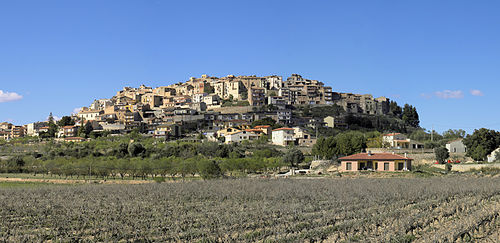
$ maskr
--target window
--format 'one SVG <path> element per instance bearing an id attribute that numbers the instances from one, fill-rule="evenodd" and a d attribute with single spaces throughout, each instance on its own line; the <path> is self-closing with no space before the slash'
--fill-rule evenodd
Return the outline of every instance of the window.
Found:
<path id="1" fill-rule="evenodd" d="M 352 170 L 352 163 L 351 162 L 347 162 L 346 165 L 346 170 Z"/>
<path id="2" fill-rule="evenodd" d="M 390 163 L 386 162 L 384 164 L 384 170 L 387 171 L 389 170 L 389 164 Z"/>

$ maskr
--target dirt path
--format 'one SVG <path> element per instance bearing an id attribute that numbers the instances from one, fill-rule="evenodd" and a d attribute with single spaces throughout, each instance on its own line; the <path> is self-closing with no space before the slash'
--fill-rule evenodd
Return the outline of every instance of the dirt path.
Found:
<path id="1" fill-rule="evenodd" d="M 73 180 L 57 179 L 46 179 L 24 178 L 10 178 L 0 177 L 0 182 L 35 182 L 42 183 L 65 184 L 86 184 L 90 183 L 105 184 L 141 184 L 152 183 L 155 181 L 147 180 L 148 181 L 140 180 L 90 180 L 92 181 L 84 180 L 77 180 L 71 179 Z"/>

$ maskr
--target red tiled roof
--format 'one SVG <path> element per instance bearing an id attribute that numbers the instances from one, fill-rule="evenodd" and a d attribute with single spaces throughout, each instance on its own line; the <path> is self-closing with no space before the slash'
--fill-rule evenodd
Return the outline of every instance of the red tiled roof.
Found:
<path id="1" fill-rule="evenodd" d="M 288 130 L 295 130 L 292 128 L 283 127 L 283 128 L 274 129 L 273 131 Z"/>
<path id="2" fill-rule="evenodd" d="M 339 160 L 350 160 L 354 161 L 359 160 L 413 160 L 410 158 L 399 155 L 390 153 L 373 153 L 370 155 L 367 153 L 359 153 L 357 154 L 356 154 L 339 158 Z"/>
<path id="3" fill-rule="evenodd" d="M 401 134 L 402 133 L 391 133 L 387 134 L 382 135 L 384 136 L 393 136 Z"/>
<path id="4" fill-rule="evenodd" d="M 245 129 L 245 131 L 254 132 L 262 132 L 262 130 L 258 129 Z"/>
<path id="5" fill-rule="evenodd" d="M 448 142 L 447 144 L 449 144 L 453 142 L 460 141 L 464 140 L 462 139 L 464 138 L 458 138 L 460 139 L 455 139 Z"/>

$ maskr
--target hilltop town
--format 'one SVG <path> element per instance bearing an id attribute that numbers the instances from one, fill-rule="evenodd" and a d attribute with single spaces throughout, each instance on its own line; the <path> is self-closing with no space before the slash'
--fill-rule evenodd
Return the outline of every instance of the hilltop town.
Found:
<path id="1" fill-rule="evenodd" d="M 56 129 L 49 126 L 49 121 L 35 122 L 21 126 L 4 123 L 0 126 L 1 136 L 6 139 L 26 136 L 52 136 L 64 141 L 82 141 L 89 137 L 89 133 L 124 134 L 134 131 L 151 136 L 172 139 L 185 138 L 191 135 L 200 135 L 210 140 L 228 143 L 237 143 L 247 140 L 256 140 L 265 134 L 274 145 L 297 145 L 312 146 L 315 142 L 318 128 L 328 128 L 347 129 L 353 114 L 380 116 L 397 113 L 395 107 L 401 112 L 401 108 L 384 96 L 376 98 L 369 94 L 358 94 L 335 92 L 321 81 L 304 78 L 298 74 L 293 74 L 285 80 L 280 76 L 275 75 L 262 77 L 229 75 L 225 77 L 212 77 L 204 74 L 199 78 L 192 77 L 187 81 L 154 88 L 143 85 L 137 88 L 125 87 L 110 98 L 94 100 L 88 107 L 82 107 L 78 113 L 74 114 Z M 309 114 L 311 109 L 319 109 L 320 115 Z"/>

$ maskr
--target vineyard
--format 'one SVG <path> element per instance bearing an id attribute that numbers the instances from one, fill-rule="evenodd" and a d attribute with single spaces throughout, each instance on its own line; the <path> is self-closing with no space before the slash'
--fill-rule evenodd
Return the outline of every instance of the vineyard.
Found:
<path id="1" fill-rule="evenodd" d="M 51 186 L 7 188 L 0 188 L 0 241 L 15 242 L 52 241 L 61 242 L 76 241 L 217 242 L 225 241 L 252 242 L 256 241 L 277 242 L 357 242 L 495 242 L 500 236 L 500 178 L 435 177 L 428 179 L 406 179 L 402 178 L 380 179 L 248 179 L 201 181 L 136 185 L 107 185 Z"/>

